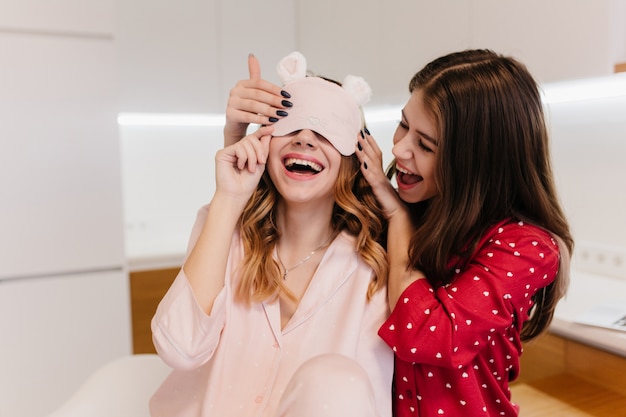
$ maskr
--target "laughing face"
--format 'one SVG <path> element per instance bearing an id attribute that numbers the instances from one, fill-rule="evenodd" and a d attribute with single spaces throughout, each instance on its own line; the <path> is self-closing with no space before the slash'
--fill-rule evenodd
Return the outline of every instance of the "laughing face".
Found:
<path id="1" fill-rule="evenodd" d="M 432 117 L 425 109 L 421 90 L 415 90 L 402 111 L 402 118 L 394 134 L 394 145 L 392 152 L 396 159 L 398 194 L 403 201 L 410 203 L 417 203 L 431 198 L 437 194 L 435 175 L 436 162 L 439 149 L 439 143 L 436 126 Z"/>
<path id="2" fill-rule="evenodd" d="M 285 201 L 289 203 L 307 203 L 314 201 L 318 204 L 334 204 L 334 188 L 338 177 L 342 156 L 324 137 L 310 130 L 305 129 L 297 131 L 286 136 L 276 136 L 271 139 L 267 169 L 274 185 Z"/>

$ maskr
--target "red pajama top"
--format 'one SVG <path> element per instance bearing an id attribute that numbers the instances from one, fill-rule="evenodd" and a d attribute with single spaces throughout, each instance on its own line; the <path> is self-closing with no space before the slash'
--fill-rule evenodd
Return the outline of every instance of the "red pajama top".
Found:
<path id="1" fill-rule="evenodd" d="M 527 320 L 533 294 L 553 281 L 559 268 L 559 247 L 549 233 L 533 225 L 510 222 L 499 223 L 485 234 L 465 270 L 457 271 L 452 283 L 444 287 L 434 288 L 424 279 L 417 280 L 404 291 L 391 315 L 379 330 L 379 334 L 395 353 L 396 359 L 394 382 L 394 410 L 397 417 L 420 416 L 436 417 L 465 416 L 518 416 L 519 406 L 512 402 L 508 384 L 519 375 L 519 357 L 522 352 L 520 333 L 523 323 Z"/>

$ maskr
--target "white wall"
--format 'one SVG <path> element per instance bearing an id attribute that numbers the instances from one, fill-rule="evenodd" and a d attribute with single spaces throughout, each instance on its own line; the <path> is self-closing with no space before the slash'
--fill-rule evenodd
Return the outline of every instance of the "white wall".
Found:
<path id="1" fill-rule="evenodd" d="M 623 157 L 626 153 L 626 95 L 620 97 L 565 103 L 556 103 L 549 106 L 548 114 L 550 119 L 553 144 L 553 158 L 559 190 L 568 216 L 572 223 L 574 234 L 579 240 L 623 247 L 626 251 L 626 221 L 623 217 L 626 213 L 626 165 Z"/>
<path id="2" fill-rule="evenodd" d="M 213 164 L 215 152 L 222 147 L 223 140 L 220 127 L 179 127 L 151 128 L 127 126 L 120 129 L 122 158 L 123 189 L 125 205 L 126 233 L 126 249 L 128 257 L 133 266 L 145 259 L 150 260 L 153 266 L 156 259 L 162 259 L 175 265 L 180 265 L 197 210 L 210 200 L 214 186 L 214 173 Z"/>

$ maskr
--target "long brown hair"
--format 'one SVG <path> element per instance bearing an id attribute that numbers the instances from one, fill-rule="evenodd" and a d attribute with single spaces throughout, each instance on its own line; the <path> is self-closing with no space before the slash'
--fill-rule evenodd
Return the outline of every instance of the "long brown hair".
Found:
<path id="1" fill-rule="evenodd" d="M 543 228 L 553 234 L 561 244 L 562 257 L 558 275 L 554 282 L 533 297 L 535 303 L 530 320 L 525 323 L 521 335 L 523 340 L 531 339 L 545 330 L 551 321 L 557 303 L 567 289 L 569 255 L 573 249 L 573 241 L 568 223 L 558 200 L 550 160 L 549 140 L 538 86 L 524 65 L 512 58 L 502 56 L 488 50 L 468 50 L 444 56 L 431 62 L 412 78 L 409 85 L 410 92 L 419 89 L 423 94 L 425 107 L 434 118 L 440 140 L 436 172 L 438 195 L 426 202 L 413 205 L 412 209 L 416 216 L 416 230 L 409 249 L 410 262 L 416 268 L 424 271 L 433 285 L 445 285 L 452 280 L 454 268 L 463 267 L 475 249 L 480 238 L 490 226 L 508 218 L 526 221 Z M 456 265 L 450 265 L 451 259 L 460 259 Z"/>
<path id="2" fill-rule="evenodd" d="M 280 237 L 276 219 L 276 209 L 280 196 L 266 171 L 253 195 L 249 200 L 240 219 L 240 228 L 245 256 L 239 270 L 241 278 L 235 294 L 239 301 L 248 303 L 262 301 L 280 294 L 293 299 L 293 295 L 284 285 L 278 264 L 272 255 L 276 244 Z M 360 257 L 374 270 L 374 277 L 369 287 L 367 300 L 377 291 L 385 287 L 388 274 L 388 265 L 383 245 L 386 223 L 382 211 L 376 201 L 371 188 L 360 171 L 356 155 L 342 157 L 339 173 L 334 189 L 335 203 L 330 224 L 336 233 L 346 231 L 356 237 L 356 249 Z"/>

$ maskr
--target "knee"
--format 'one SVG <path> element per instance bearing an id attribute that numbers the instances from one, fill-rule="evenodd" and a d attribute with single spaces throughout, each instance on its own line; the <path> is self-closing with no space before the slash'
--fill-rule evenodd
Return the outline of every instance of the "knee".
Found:
<path id="1" fill-rule="evenodd" d="M 285 391 L 282 401 L 282 416 L 298 415 L 317 416 L 347 416 L 351 415 L 372 416 L 376 415 L 373 389 L 367 373 L 357 362 L 343 355 L 331 354 L 324 354 L 313 358 L 302 364 L 293 376 Z"/>
<path id="2" fill-rule="evenodd" d="M 337 354 L 325 354 L 311 358 L 300 366 L 292 378 L 322 388 L 333 389 L 333 387 L 342 388 L 363 389 L 367 388 L 370 384 L 368 375 L 361 365 L 354 360 L 345 356 Z"/>

